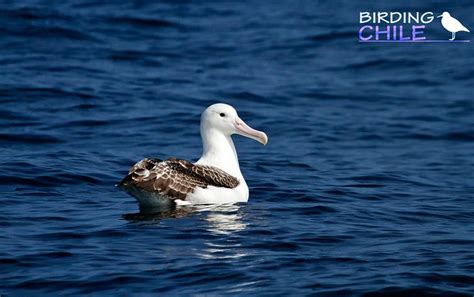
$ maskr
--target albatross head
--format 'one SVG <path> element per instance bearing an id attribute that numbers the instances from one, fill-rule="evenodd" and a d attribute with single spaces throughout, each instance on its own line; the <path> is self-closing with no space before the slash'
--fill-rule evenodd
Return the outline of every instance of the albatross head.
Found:
<path id="1" fill-rule="evenodd" d="M 224 135 L 229 136 L 233 134 L 238 134 L 255 140 L 265 145 L 268 141 L 268 137 L 264 132 L 256 130 L 248 126 L 238 115 L 235 109 L 231 105 L 220 103 L 209 106 L 203 113 L 201 119 L 201 128 L 208 129 L 215 129 L 223 133 Z"/>

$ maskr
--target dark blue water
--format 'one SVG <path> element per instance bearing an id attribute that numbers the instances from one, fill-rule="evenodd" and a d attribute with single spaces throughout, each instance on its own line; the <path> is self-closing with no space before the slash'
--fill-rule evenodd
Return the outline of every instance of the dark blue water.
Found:
<path id="1" fill-rule="evenodd" d="M 119 4 L 69 0 L 65 1 L 1 1 L 0 12 L 0 295 L 10 296 L 92 295 L 96 296 L 191 295 L 440 296 L 474 295 L 474 143 L 473 52 L 471 44 L 358 44 L 359 11 L 381 10 L 450 12 L 473 30 L 474 5 L 469 1 L 437 1 L 436 5 L 423 1 L 359 2 L 306 1 L 266 2 L 138 1 Z M 256 128 L 266 131 L 271 142 L 264 147 L 249 139 L 235 138 L 241 165 L 251 191 L 248 204 L 222 207 L 187 208 L 161 213 L 140 212 L 134 199 L 114 187 L 134 162 L 146 156 L 165 158 L 172 156 L 193 160 L 200 156 L 199 115 L 206 106 L 222 100 L 235 106 L 243 119 Z M 436 20 L 430 28 L 437 39 L 451 37 Z M 468 32 L 458 38 L 470 39 Z"/>

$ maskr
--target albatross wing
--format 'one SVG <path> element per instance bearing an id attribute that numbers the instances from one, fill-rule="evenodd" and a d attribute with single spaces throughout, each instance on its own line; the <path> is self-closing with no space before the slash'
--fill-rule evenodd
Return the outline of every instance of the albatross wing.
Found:
<path id="1" fill-rule="evenodd" d="M 158 159 L 146 158 L 133 165 L 128 174 L 119 184 L 120 187 L 137 198 L 137 190 L 152 193 L 171 200 L 185 200 L 188 193 L 192 193 L 197 188 L 206 188 L 209 186 L 228 188 L 236 188 L 239 184 L 239 180 L 235 177 L 213 166 L 197 165 L 185 160 L 180 160 L 173 158 L 163 161 Z"/>

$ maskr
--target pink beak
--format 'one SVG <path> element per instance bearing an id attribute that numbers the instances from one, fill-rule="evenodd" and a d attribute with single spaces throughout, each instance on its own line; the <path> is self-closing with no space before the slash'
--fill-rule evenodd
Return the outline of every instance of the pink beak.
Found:
<path id="1" fill-rule="evenodd" d="M 256 130 L 247 125 L 244 121 L 237 117 L 236 121 L 235 122 L 235 126 L 237 133 L 243 136 L 248 137 L 257 141 L 258 141 L 264 145 L 266 145 L 268 141 L 268 137 L 267 136 L 264 132 Z"/>

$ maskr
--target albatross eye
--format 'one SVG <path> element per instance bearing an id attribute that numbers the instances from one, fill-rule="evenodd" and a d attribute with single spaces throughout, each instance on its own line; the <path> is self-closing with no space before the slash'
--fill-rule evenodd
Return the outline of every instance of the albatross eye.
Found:
<path id="1" fill-rule="evenodd" d="M 220 113 L 220 115 L 221 117 L 225 117 L 225 113 Z"/>

